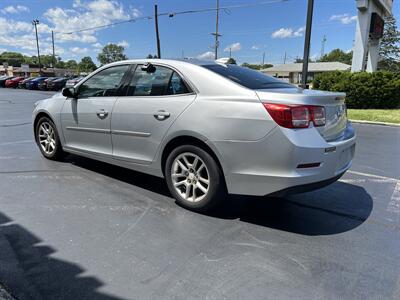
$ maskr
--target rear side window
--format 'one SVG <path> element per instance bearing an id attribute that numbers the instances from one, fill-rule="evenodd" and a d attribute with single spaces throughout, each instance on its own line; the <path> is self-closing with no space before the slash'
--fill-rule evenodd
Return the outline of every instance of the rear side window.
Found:
<path id="1" fill-rule="evenodd" d="M 247 68 L 234 65 L 226 65 L 215 64 L 211 65 L 203 65 L 203 67 L 216 73 L 237 83 L 241 85 L 250 89 L 261 89 L 284 88 L 295 88 L 293 86 L 273 77 L 266 75 L 259 71 L 257 71 Z"/>
<path id="2" fill-rule="evenodd" d="M 128 88 L 127 96 L 153 96 L 174 95 L 190 93 L 186 85 L 180 76 L 174 71 L 166 67 L 158 66 L 154 66 L 155 68 L 151 73 L 145 70 L 141 70 L 143 65 L 138 65 L 133 76 Z"/>

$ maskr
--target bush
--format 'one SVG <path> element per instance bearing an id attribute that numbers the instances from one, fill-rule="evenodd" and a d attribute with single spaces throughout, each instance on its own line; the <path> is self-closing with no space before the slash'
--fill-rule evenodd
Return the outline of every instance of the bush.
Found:
<path id="1" fill-rule="evenodd" d="M 322 73 L 317 75 L 313 82 L 314 89 L 346 93 L 346 99 L 347 107 L 351 108 L 366 109 L 381 109 L 400 108 L 400 73 L 395 73 L 383 71 L 372 73 L 361 72 L 355 73 L 336 71 L 337 72 Z"/>

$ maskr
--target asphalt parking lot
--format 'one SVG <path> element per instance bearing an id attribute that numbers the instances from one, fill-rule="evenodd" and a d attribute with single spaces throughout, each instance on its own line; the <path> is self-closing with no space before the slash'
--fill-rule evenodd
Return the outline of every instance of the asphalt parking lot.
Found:
<path id="1" fill-rule="evenodd" d="M 400 127 L 394 127 L 354 124 L 359 137 L 353 167 L 339 182 L 320 190 L 283 199 L 257 198 L 231 196 L 224 208 L 210 215 L 192 213 L 176 205 L 161 179 L 71 155 L 63 162 L 54 162 L 43 159 L 33 140 L 31 117 L 34 102 L 54 94 L 49 92 L 0 89 L 0 283 L 19 299 L 313 299 L 400 299 Z"/>

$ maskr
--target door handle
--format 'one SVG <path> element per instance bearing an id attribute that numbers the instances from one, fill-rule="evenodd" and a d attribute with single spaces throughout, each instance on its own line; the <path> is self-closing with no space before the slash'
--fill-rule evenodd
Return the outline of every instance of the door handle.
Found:
<path id="1" fill-rule="evenodd" d="M 161 111 L 157 111 L 154 115 L 154 116 L 156 119 L 161 121 L 166 119 L 170 117 L 170 113 L 163 110 L 159 110 Z"/>
<path id="2" fill-rule="evenodd" d="M 108 112 L 103 109 L 100 109 L 100 110 L 96 112 L 97 116 L 101 119 L 105 119 L 108 115 Z"/>

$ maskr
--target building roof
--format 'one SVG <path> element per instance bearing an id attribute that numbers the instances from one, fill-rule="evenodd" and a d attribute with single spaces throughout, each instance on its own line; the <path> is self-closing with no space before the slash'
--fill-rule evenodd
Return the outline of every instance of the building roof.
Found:
<path id="1" fill-rule="evenodd" d="M 318 62 L 314 63 L 309 63 L 308 67 L 308 71 L 311 72 L 325 72 L 338 70 L 343 71 L 348 70 L 352 67 L 351 66 L 340 62 Z M 263 72 L 300 72 L 301 74 L 303 65 L 302 63 L 289 63 L 291 64 L 286 64 L 276 65 L 272 67 L 261 70 Z"/>

